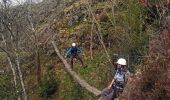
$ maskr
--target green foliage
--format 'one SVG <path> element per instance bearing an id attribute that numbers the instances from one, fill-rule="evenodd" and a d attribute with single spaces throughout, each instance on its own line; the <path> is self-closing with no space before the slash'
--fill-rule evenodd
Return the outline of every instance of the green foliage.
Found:
<path id="1" fill-rule="evenodd" d="M 64 0 L 65 3 L 69 3 L 73 0 Z"/>
<path id="2" fill-rule="evenodd" d="M 42 85 L 40 87 L 39 92 L 40 96 L 44 97 L 48 97 L 55 93 L 55 92 L 57 88 L 57 82 L 53 74 L 54 73 L 48 73 L 46 74 L 45 74 L 42 80 Z"/>
<path id="3" fill-rule="evenodd" d="M 111 8 L 111 4 L 110 6 L 107 2 L 101 2 L 97 3 L 97 4 L 93 6 L 92 10 L 94 11 L 98 9 L 104 9 Z"/>
<path id="4" fill-rule="evenodd" d="M 83 91 L 81 86 L 77 84 L 75 85 L 74 86 L 71 92 L 70 100 L 79 100 L 83 99 Z"/>
<path id="5" fill-rule="evenodd" d="M 81 31 L 82 34 L 82 31 L 88 30 L 89 26 L 90 26 L 89 23 L 85 22 L 80 22 L 82 23 L 77 23 L 76 25 L 69 27 L 67 31 L 70 33 L 75 33 L 73 32 Z"/>
<path id="6" fill-rule="evenodd" d="M 17 96 L 15 95 L 17 95 L 15 91 L 14 85 L 11 80 L 13 80 L 9 77 L 11 76 L 5 75 L 0 75 L 0 92 L 1 90 L 0 95 L 0 99 L 3 100 L 8 100 L 17 99 Z"/>
<path id="7" fill-rule="evenodd" d="M 87 68 L 82 68 L 82 66 L 78 64 L 78 62 L 75 63 L 75 65 L 74 70 L 79 74 L 80 74 L 81 77 L 86 80 L 86 82 L 95 87 L 98 89 L 102 89 L 106 87 L 112 78 L 111 76 L 113 75 L 113 66 L 110 65 L 107 60 L 108 60 L 103 50 L 99 51 L 96 50 L 92 52 L 94 52 L 94 59 L 91 59 L 90 56 L 88 56 L 85 58 L 84 59 L 85 64 L 87 64 Z M 86 55 L 88 55 L 87 53 Z"/>
<path id="8" fill-rule="evenodd" d="M 121 48 L 118 50 L 121 50 L 121 54 L 127 54 L 131 56 L 139 56 L 144 55 L 146 51 L 146 47 L 148 44 L 149 33 L 146 32 L 142 30 L 144 23 L 145 18 L 142 18 L 144 11 L 139 4 L 137 0 L 129 0 L 125 5 L 125 2 L 119 2 L 119 5 L 118 5 L 121 10 L 118 11 L 114 19 L 115 19 L 115 26 L 113 35 L 117 35 L 117 37 L 115 36 L 113 36 L 119 39 L 119 44 L 118 48 Z M 134 61 L 138 59 L 130 59 L 130 62 L 134 62 L 135 63 Z"/>
<path id="9" fill-rule="evenodd" d="M 67 100 L 88 100 L 86 99 L 91 100 L 95 100 L 95 99 L 94 95 L 90 93 L 80 86 L 79 84 L 75 83 L 74 84 L 71 89 L 70 91 L 67 91 L 68 95 L 67 96 Z"/>

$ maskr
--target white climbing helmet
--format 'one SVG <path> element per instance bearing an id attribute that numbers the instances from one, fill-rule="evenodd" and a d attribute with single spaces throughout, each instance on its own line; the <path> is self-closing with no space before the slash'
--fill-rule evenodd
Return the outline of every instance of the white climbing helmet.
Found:
<path id="1" fill-rule="evenodd" d="M 76 45 L 76 43 L 72 43 L 72 46 L 75 47 Z"/>
<path id="2" fill-rule="evenodd" d="M 117 64 L 123 65 L 127 65 L 126 60 L 124 58 L 120 58 L 119 60 L 118 58 Z"/>

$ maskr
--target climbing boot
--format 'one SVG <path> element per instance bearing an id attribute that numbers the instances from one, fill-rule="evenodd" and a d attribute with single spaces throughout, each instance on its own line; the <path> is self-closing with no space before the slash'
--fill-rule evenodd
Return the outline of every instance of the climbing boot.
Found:
<path id="1" fill-rule="evenodd" d="M 97 95 L 97 97 L 101 97 L 101 93 Z"/>
<path id="2" fill-rule="evenodd" d="M 69 66 L 72 68 L 70 69 L 73 69 L 73 65 Z"/>

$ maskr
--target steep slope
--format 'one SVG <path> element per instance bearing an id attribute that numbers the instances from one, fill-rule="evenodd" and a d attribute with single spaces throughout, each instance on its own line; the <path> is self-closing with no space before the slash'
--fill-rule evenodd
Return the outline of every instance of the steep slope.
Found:
<path id="1" fill-rule="evenodd" d="M 106 87 L 112 79 L 114 72 L 114 63 L 118 57 L 123 57 L 127 59 L 130 66 L 127 66 L 134 71 L 138 67 L 133 67 L 135 66 L 143 61 L 143 56 L 147 50 L 149 37 L 150 32 L 145 31 L 143 24 L 145 15 L 145 11 L 142 9 L 137 0 L 132 0 L 128 1 L 120 0 L 115 2 L 108 0 L 93 0 L 89 3 L 88 0 L 44 0 L 44 2 L 37 4 L 32 4 L 30 7 L 31 15 L 34 25 L 36 32 L 36 36 L 39 48 L 40 61 L 42 70 L 41 74 L 42 78 L 42 82 L 46 83 L 51 83 L 53 79 L 57 80 L 52 87 L 54 86 L 56 91 L 47 96 L 45 95 L 51 87 L 47 84 L 39 85 L 36 81 L 36 60 L 33 51 L 29 54 L 21 53 L 22 57 L 22 71 L 24 74 L 24 81 L 26 85 L 26 90 L 28 93 L 28 98 L 32 100 L 40 100 L 44 99 L 59 100 L 92 100 L 97 99 L 94 95 L 87 91 L 74 81 L 70 75 L 66 71 L 62 63 L 56 54 L 52 45 L 51 44 L 52 36 L 57 46 L 60 50 L 62 55 L 63 55 L 72 42 L 76 42 L 79 46 L 83 48 L 83 53 L 84 54 L 80 55 L 88 66 L 85 70 L 76 62 L 73 70 L 85 80 L 86 82 L 100 90 Z M 108 61 L 108 55 L 109 55 L 112 62 Z M 28 29 L 24 33 L 31 33 Z M 99 93 L 95 89 L 95 94 Z M 32 46 L 28 47 L 32 50 Z M 23 94 L 19 92 L 17 95 Z M 51 82 L 47 79 L 51 79 Z M 27 42 L 30 44 L 32 42 Z M 42 96 L 43 93 L 45 96 Z M 106 54 L 106 50 L 108 54 Z"/>
<path id="2" fill-rule="evenodd" d="M 127 54 L 129 53 L 133 55 L 141 55 L 145 47 L 141 47 L 146 44 L 147 44 L 147 40 L 144 39 L 147 38 L 147 34 L 141 35 L 138 32 L 141 30 L 137 28 L 141 25 L 141 20 L 137 20 L 141 15 L 137 12 L 141 10 L 140 9 L 137 4 L 137 2 L 134 3 L 137 5 L 133 6 L 131 2 L 129 9 L 124 8 L 125 5 L 121 6 L 125 3 L 123 1 L 117 2 L 116 5 L 122 9 L 120 10 L 116 8 L 115 15 L 116 16 L 112 16 L 112 5 L 108 2 L 100 2 L 96 1 L 95 5 L 90 5 L 90 8 L 95 17 L 97 22 L 92 21 L 92 16 L 90 12 L 88 7 L 87 2 L 81 2 L 84 0 L 69 2 L 59 14 L 53 15 L 55 13 L 55 9 L 51 14 L 52 17 L 48 17 L 47 24 L 42 24 L 39 30 L 45 37 L 45 42 L 47 38 L 45 35 L 52 33 L 51 36 L 56 35 L 55 36 L 55 40 L 56 44 L 60 49 L 62 55 L 64 55 L 65 50 L 70 46 L 71 42 L 77 42 L 79 46 L 83 47 L 85 56 L 82 56 L 85 63 L 90 66 L 86 69 L 82 69 L 79 64 L 75 64 L 74 71 L 77 73 L 90 84 L 98 88 L 98 89 L 102 89 L 107 86 L 112 78 L 114 71 L 113 65 L 108 62 L 107 57 L 100 41 L 100 37 L 98 34 L 100 33 L 103 38 L 104 43 L 108 52 L 111 56 L 115 53 L 121 54 L 118 56 L 128 58 Z M 69 95 L 70 92 L 67 92 L 67 90 L 72 91 L 72 92 L 77 91 L 77 88 L 73 88 L 74 84 L 73 80 L 69 81 L 68 77 L 61 73 L 62 75 L 58 77 L 59 81 L 59 88 L 56 95 L 59 94 L 57 98 L 62 99 L 70 99 L 74 96 Z M 45 45 L 45 49 L 49 55 L 55 54 L 50 42 L 51 37 L 47 41 Z M 90 94 L 82 93 L 78 96 L 82 96 L 86 99 L 97 99 Z M 93 46 L 92 48 L 93 56 L 91 60 L 90 41 L 92 37 L 92 42 Z M 62 63 L 56 62 L 58 66 L 62 69 Z M 69 84 L 70 89 L 66 89 L 67 85 Z M 132 12 L 132 9 L 137 8 L 137 10 Z M 128 17 L 131 13 L 134 17 Z M 57 76 L 58 74 L 60 70 L 56 70 Z M 43 35 L 40 35 L 40 39 L 42 39 Z M 130 28 L 125 27 L 129 24 Z M 97 27 L 96 23 L 100 23 Z M 80 87 L 83 91 L 87 91 Z M 91 32 L 94 35 L 91 37 Z M 135 59 L 134 57 L 132 57 L 132 60 Z M 117 59 L 114 58 L 113 62 Z M 100 26 L 100 32 L 98 26 Z M 58 60 L 58 57 L 55 58 Z M 64 70 L 61 71 L 64 73 Z M 62 80 L 65 79 L 66 77 L 66 80 Z M 63 82 L 67 81 L 69 82 Z"/>
<path id="3" fill-rule="evenodd" d="M 162 22 L 163 24 L 164 29 L 156 35 L 154 37 L 150 42 L 149 47 L 148 58 L 145 59 L 145 63 L 141 65 L 141 74 L 137 75 L 137 78 L 132 79 L 127 85 L 123 94 L 122 95 L 122 99 L 129 100 L 137 100 L 135 99 L 142 100 L 146 99 L 153 100 L 169 100 L 170 98 L 170 75 L 170 52 L 170 25 L 170 18 L 168 17 Z"/>

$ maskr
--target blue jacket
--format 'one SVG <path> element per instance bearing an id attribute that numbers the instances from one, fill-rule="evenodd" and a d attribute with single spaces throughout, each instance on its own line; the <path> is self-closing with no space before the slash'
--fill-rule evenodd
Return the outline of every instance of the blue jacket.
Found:
<path id="1" fill-rule="evenodd" d="M 80 48 L 76 47 L 72 47 L 70 48 L 69 48 L 65 55 L 67 58 L 69 55 L 73 55 L 73 56 L 77 54 L 78 52 L 82 52 L 82 50 Z"/>

